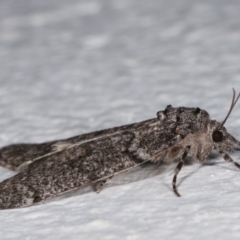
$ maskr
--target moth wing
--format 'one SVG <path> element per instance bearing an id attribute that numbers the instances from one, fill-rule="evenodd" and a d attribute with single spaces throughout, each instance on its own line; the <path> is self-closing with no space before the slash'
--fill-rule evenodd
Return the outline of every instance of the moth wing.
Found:
<path id="1" fill-rule="evenodd" d="M 79 145 L 75 145 L 64 150 L 44 157 L 32 163 L 24 170 L 11 178 L 0 183 L 0 208 L 12 208 L 28 206 L 40 201 L 45 200 L 50 198 L 73 190 L 90 183 L 94 183 L 105 179 L 143 163 L 144 161 L 135 158 L 129 153 L 127 149 L 133 138 L 134 134 L 127 132 L 108 138 L 99 139 L 96 141 L 92 141 Z"/>

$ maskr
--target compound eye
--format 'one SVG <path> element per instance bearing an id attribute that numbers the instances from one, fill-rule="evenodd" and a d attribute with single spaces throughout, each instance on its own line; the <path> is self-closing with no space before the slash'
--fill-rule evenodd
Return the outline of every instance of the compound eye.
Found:
<path id="1" fill-rule="evenodd" d="M 223 136 L 222 132 L 221 132 L 217 130 L 213 132 L 212 137 L 213 141 L 216 142 L 221 142 L 223 140 Z"/>

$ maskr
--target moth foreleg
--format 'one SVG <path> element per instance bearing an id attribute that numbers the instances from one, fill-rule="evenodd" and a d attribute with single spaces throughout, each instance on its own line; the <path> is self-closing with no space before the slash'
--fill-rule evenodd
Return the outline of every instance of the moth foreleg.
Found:
<path id="1" fill-rule="evenodd" d="M 219 151 L 219 153 L 224 159 L 224 160 L 233 164 L 238 168 L 240 169 L 240 164 L 239 164 L 233 160 L 230 156 L 226 154 L 222 151 Z"/>
<path id="2" fill-rule="evenodd" d="M 176 186 L 177 176 L 181 169 L 188 154 L 190 147 L 191 146 L 187 146 L 184 152 L 177 165 L 174 171 L 174 176 L 172 182 L 173 192 L 174 192 L 176 196 L 180 197 L 181 195 L 179 194 Z"/>
<path id="3" fill-rule="evenodd" d="M 113 177 L 108 177 L 110 178 L 107 178 L 103 180 L 98 181 L 94 183 L 93 184 L 93 188 L 96 193 L 100 193 L 103 189 L 104 184 L 110 179 Z"/>

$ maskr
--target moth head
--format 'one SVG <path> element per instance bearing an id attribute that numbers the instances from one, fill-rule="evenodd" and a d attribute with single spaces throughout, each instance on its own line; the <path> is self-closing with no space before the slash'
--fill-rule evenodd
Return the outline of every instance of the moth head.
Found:
<path id="1" fill-rule="evenodd" d="M 233 109 L 237 102 L 240 97 L 240 93 L 236 98 L 235 90 L 233 88 L 233 96 L 231 105 L 228 113 L 224 120 L 221 123 L 214 121 L 211 122 L 211 133 L 213 142 L 216 149 L 221 150 L 228 152 L 230 152 L 234 150 L 237 145 L 240 145 L 240 142 L 235 139 L 234 137 L 229 134 L 224 126 Z"/>
<path id="2" fill-rule="evenodd" d="M 211 134 L 212 139 L 213 143 L 215 149 L 227 153 L 234 151 L 238 145 L 240 145 L 239 141 L 236 140 L 232 135 L 228 133 L 225 127 L 220 128 L 222 129 L 217 128 L 213 128 Z M 216 121 L 213 122 L 217 123 Z"/>

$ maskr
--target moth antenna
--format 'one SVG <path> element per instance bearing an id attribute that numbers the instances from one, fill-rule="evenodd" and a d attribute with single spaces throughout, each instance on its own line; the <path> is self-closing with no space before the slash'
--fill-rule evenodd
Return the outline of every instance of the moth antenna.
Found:
<path id="1" fill-rule="evenodd" d="M 221 129 L 223 125 L 224 125 L 232 111 L 237 102 L 240 97 L 240 92 L 238 95 L 236 99 L 235 100 L 236 92 L 235 94 L 235 90 L 233 87 L 233 96 L 230 108 L 228 113 L 224 120 L 222 122 L 220 127 Z"/>

